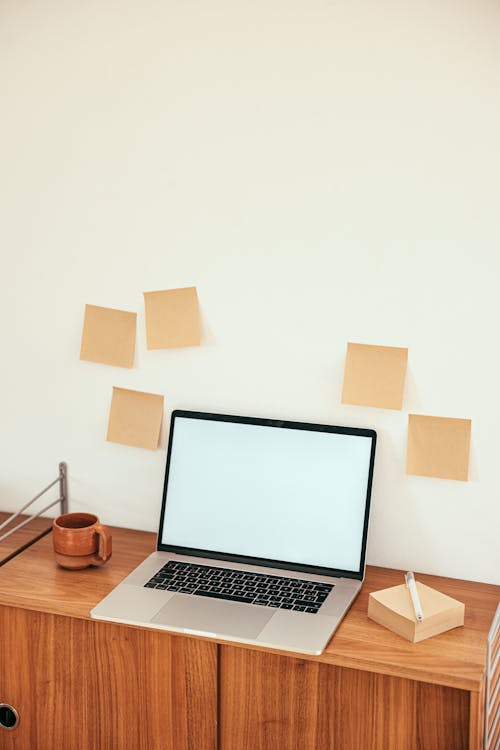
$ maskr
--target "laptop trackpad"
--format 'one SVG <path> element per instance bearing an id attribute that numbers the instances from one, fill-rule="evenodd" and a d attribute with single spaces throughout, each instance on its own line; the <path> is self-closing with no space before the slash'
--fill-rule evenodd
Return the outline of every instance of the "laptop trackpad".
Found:
<path id="1" fill-rule="evenodd" d="M 210 599 L 188 595 L 176 594 L 169 601 L 150 621 L 172 627 L 251 639 L 255 639 L 276 611 L 222 600 Z"/>

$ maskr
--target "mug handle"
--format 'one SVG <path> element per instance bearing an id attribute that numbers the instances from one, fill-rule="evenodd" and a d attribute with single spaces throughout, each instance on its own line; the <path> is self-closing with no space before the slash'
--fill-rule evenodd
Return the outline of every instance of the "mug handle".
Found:
<path id="1" fill-rule="evenodd" d="M 107 528 L 99 523 L 95 524 L 95 532 L 99 537 L 99 549 L 97 554 L 93 555 L 92 560 L 92 565 L 102 565 L 111 557 L 112 551 L 112 537 Z"/>

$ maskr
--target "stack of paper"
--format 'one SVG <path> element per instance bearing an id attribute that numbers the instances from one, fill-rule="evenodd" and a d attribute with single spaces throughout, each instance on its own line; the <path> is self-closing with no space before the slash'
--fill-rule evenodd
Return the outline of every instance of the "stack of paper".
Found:
<path id="1" fill-rule="evenodd" d="M 410 593 L 405 584 L 371 593 L 369 597 L 368 610 L 368 617 L 410 641 L 417 642 L 464 624 L 464 604 L 421 583 L 416 581 L 417 589 L 424 617 L 422 621 L 417 621 Z"/>

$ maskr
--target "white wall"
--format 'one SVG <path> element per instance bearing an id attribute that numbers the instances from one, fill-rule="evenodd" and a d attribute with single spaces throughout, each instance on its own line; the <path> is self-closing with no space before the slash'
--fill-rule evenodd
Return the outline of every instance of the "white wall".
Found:
<path id="1" fill-rule="evenodd" d="M 58 460 L 68 461 L 72 509 L 96 511 L 106 523 L 154 530 L 160 504 L 169 410 L 178 407 L 374 427 L 379 433 L 368 562 L 498 583 L 500 567 L 499 379 L 500 165 L 500 5 L 492 0 L 383 0 L 376 3 L 336 1 L 134 0 L 4 0 L 0 6 L 0 251 L 1 255 L 0 508 L 16 509 L 57 473 Z M 407 412 L 472 419 L 471 471 L 469 483 L 405 476 Z M 409 347 L 409 369 L 403 412 L 340 405 L 346 341 Z M 145 346 L 142 291 L 197 284 L 203 315 L 203 347 L 184 350 L 147 352 Z M 136 367 L 131 371 L 78 361 L 84 303 L 139 311 Z M 105 442 L 112 385 L 166 394 L 166 412 L 161 449 L 155 453 Z"/>

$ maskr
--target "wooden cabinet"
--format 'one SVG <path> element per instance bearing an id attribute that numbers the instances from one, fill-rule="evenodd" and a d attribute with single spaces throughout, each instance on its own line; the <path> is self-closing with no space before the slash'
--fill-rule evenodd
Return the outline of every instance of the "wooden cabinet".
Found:
<path id="1" fill-rule="evenodd" d="M 115 528 L 113 560 L 101 569 L 93 568 L 81 571 L 67 571 L 55 565 L 50 534 L 0 568 L 0 702 L 14 706 L 20 716 L 18 726 L 13 730 L 0 729 L 0 750 L 215 750 L 217 741 L 217 644 L 199 639 L 189 639 L 162 632 L 89 620 L 88 612 L 111 588 L 154 549 L 154 535 Z"/>
<path id="2" fill-rule="evenodd" d="M 13 704 L 19 715 L 19 727 L 12 731 L 3 730 L 0 735 L 0 747 L 4 750 L 54 750 L 58 748 L 70 750 L 161 750 L 214 750 L 216 743 L 216 645 L 200 641 L 171 637 L 167 634 L 21 609 L 0 606 L 0 700 Z"/>
<path id="3" fill-rule="evenodd" d="M 469 695 L 466 691 L 352 669 L 311 662 L 284 656 L 223 646 L 220 655 L 220 681 L 221 750 L 338 750 L 463 750 L 469 747 Z"/>
<path id="4" fill-rule="evenodd" d="M 285 750 L 481 750 L 483 738 L 487 634 L 500 596 L 500 587 L 421 575 L 418 579 L 465 603 L 465 626 L 414 645 L 366 618 L 369 592 L 401 583 L 402 572 L 369 567 L 363 589 L 322 655 L 315 657 L 249 647 L 148 629 L 89 620 L 89 610 L 156 547 L 154 534 L 113 528 L 113 557 L 107 566 L 79 571 L 62 570 L 55 563 L 49 534 L 0 567 L 0 703 L 12 704 L 19 712 L 19 724 L 14 730 L 0 729 L 0 750 Z"/>

